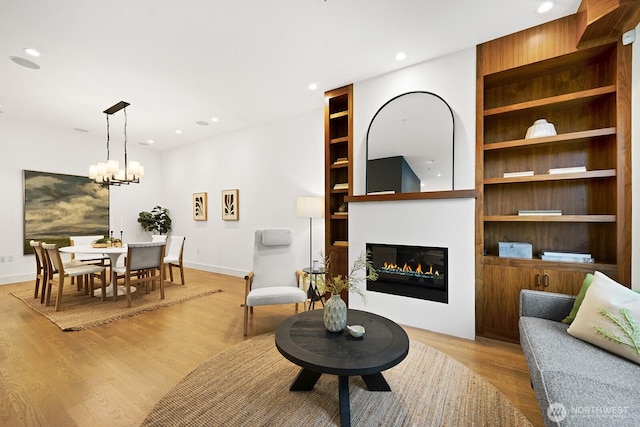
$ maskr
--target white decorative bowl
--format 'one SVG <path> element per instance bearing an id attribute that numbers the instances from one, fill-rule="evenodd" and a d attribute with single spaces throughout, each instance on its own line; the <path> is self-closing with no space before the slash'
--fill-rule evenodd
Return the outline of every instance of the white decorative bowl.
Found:
<path id="1" fill-rule="evenodd" d="M 546 119 L 537 119 L 533 125 L 529 127 L 525 135 L 525 139 L 537 138 L 542 137 L 553 136 L 557 135 L 555 127 L 552 123 L 548 123 Z"/>
<path id="2" fill-rule="evenodd" d="M 347 325 L 346 327 L 351 335 L 356 338 L 362 337 L 363 336 L 365 332 L 365 328 L 363 326 L 359 325 Z"/>

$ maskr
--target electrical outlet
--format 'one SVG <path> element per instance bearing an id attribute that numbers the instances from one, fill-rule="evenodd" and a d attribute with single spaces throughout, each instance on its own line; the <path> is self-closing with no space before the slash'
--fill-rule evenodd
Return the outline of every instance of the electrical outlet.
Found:
<path id="1" fill-rule="evenodd" d="M 8 255 L 6 258 L 6 262 L 13 262 L 14 260 L 14 256 L 12 255 Z"/>
<path id="2" fill-rule="evenodd" d="M 0 263 L 4 263 L 6 260 L 5 256 L 0 256 Z"/>
<path id="3" fill-rule="evenodd" d="M 197 255 L 198 254 L 200 254 L 200 250 L 198 247 L 196 250 Z"/>

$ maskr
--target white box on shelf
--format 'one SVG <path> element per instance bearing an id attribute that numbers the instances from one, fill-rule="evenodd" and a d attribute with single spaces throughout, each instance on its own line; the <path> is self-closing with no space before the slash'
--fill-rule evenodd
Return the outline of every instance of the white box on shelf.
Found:
<path id="1" fill-rule="evenodd" d="M 499 257 L 524 258 L 532 259 L 532 244 L 524 242 L 498 242 L 498 251 Z"/>

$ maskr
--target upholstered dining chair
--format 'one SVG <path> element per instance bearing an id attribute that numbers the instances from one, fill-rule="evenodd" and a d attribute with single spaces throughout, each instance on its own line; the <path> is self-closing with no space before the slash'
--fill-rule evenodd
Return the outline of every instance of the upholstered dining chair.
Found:
<path id="1" fill-rule="evenodd" d="M 253 307 L 258 306 L 294 303 L 296 311 L 298 311 L 298 303 L 306 303 L 307 295 L 299 286 L 302 272 L 295 270 L 295 254 L 293 250 L 293 230 L 284 228 L 257 229 L 254 236 L 253 269 L 245 277 L 245 293 L 243 334 L 247 336 L 249 310 L 253 314 Z"/>
<path id="2" fill-rule="evenodd" d="M 177 267 L 179 269 L 181 280 L 181 284 L 184 286 L 185 282 L 183 264 L 183 254 L 185 238 L 184 236 L 171 236 L 168 250 L 164 260 L 165 267 L 168 267 L 170 279 L 171 283 L 174 281 L 173 274 L 173 267 Z M 165 277 L 166 279 L 166 272 Z"/>
<path id="3" fill-rule="evenodd" d="M 41 302 L 43 302 L 48 279 L 49 272 L 47 267 L 48 263 L 46 261 L 44 251 L 42 247 L 42 242 L 33 240 L 31 240 L 30 245 L 34 253 L 36 264 L 36 274 L 34 294 L 34 298 L 38 298 L 41 285 Z"/>
<path id="4" fill-rule="evenodd" d="M 105 267 L 96 265 L 85 265 L 67 266 L 62 261 L 57 244 L 51 244 L 43 243 L 42 247 L 45 251 L 46 257 L 49 264 L 50 272 L 47 284 L 46 306 L 50 305 L 50 297 L 52 284 L 57 284 L 57 296 L 55 306 L 55 312 L 60 310 L 63 292 L 65 278 L 77 278 L 84 282 L 85 289 L 85 293 L 89 293 L 93 298 L 94 290 L 94 276 L 99 275 L 101 283 L 101 300 L 104 301 L 106 294 L 106 282 Z M 57 275 L 57 281 L 53 279 Z"/>
<path id="5" fill-rule="evenodd" d="M 125 264 L 124 266 L 113 266 L 114 271 L 118 274 L 118 277 L 123 276 L 126 294 L 127 307 L 131 307 L 132 303 L 131 294 L 131 285 L 141 284 L 145 285 L 145 292 L 149 293 L 149 285 L 155 286 L 155 282 L 159 280 L 160 294 L 160 299 L 164 299 L 164 264 L 165 250 L 166 242 L 155 242 L 128 243 Z M 117 299 L 117 292 L 114 292 L 114 300 Z M 113 286 L 117 286 L 116 282 Z"/>

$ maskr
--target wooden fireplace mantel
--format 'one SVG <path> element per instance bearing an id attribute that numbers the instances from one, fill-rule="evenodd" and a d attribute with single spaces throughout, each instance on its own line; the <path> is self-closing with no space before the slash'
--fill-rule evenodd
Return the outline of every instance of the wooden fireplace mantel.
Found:
<path id="1" fill-rule="evenodd" d="M 468 189 L 466 190 L 438 191 L 428 192 L 418 192 L 393 194 L 361 195 L 347 196 L 343 199 L 348 203 L 357 202 L 368 202 L 391 201 L 416 200 L 441 199 L 477 198 L 477 191 L 472 189 Z"/>

